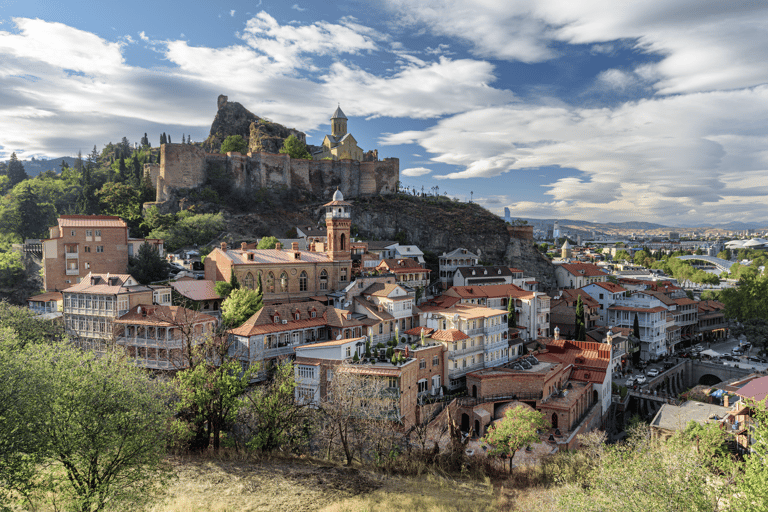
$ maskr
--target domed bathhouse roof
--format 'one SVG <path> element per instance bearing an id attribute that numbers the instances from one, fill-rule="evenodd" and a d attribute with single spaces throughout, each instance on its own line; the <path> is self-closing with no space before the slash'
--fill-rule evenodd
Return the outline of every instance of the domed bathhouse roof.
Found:
<path id="1" fill-rule="evenodd" d="M 333 195 L 332 201 L 344 201 L 343 195 L 339 189 L 337 188 Z"/>

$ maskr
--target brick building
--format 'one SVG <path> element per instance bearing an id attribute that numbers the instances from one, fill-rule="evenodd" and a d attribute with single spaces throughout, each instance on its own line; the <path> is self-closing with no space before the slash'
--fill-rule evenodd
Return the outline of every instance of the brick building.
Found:
<path id="1" fill-rule="evenodd" d="M 103 350 L 115 339 L 114 322 L 134 307 L 142 304 L 171 306 L 171 288 L 166 286 L 146 286 L 138 284 L 134 278 L 127 274 L 93 274 L 88 275 L 77 284 L 62 291 L 64 304 L 63 311 L 65 327 L 72 340 L 81 347 L 97 351 Z"/>
<path id="2" fill-rule="evenodd" d="M 138 248 L 145 242 L 155 245 L 163 257 L 163 240 L 130 238 L 127 224 L 120 217 L 100 215 L 64 215 L 57 218 L 57 225 L 50 228 L 50 238 L 42 240 L 43 252 L 44 285 L 45 291 L 60 291 L 80 282 L 83 277 L 91 273 L 100 274 L 112 273 L 117 275 L 126 271 L 129 257 L 138 253 Z"/>
<path id="3" fill-rule="evenodd" d="M 327 245 L 312 244 L 309 251 L 300 251 L 296 242 L 290 250 L 284 250 L 281 245 L 269 250 L 249 249 L 244 242 L 239 249 L 228 249 L 226 242 L 211 252 L 205 259 L 205 278 L 210 281 L 230 281 L 232 272 L 243 287 L 254 289 L 261 278 L 265 300 L 278 300 L 308 298 L 346 287 L 351 280 L 352 264 L 350 248 L 351 204 L 343 200 L 342 194 L 337 189 L 333 201 L 326 204 Z"/>

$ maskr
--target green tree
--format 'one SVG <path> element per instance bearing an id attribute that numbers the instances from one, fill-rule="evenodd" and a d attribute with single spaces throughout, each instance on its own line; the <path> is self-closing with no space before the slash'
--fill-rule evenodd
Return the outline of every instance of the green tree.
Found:
<path id="1" fill-rule="evenodd" d="M 61 324 L 43 320 L 36 316 L 29 308 L 12 305 L 5 301 L 0 301 L 0 328 L 5 334 L 6 343 L 18 351 L 29 345 L 41 345 L 54 343 L 64 339 L 65 333 Z"/>
<path id="2" fill-rule="evenodd" d="M 232 266 L 231 269 L 229 284 L 230 284 L 233 290 L 239 289 L 240 288 L 240 284 L 234 272 L 234 266 Z"/>
<path id="3" fill-rule="evenodd" d="M 233 289 L 229 296 L 222 304 L 222 319 L 224 324 L 229 326 L 236 327 L 241 325 L 264 306 L 257 291 L 244 288 L 240 289 Z"/>
<path id="4" fill-rule="evenodd" d="M 13 152 L 10 158 L 10 160 L 7 166 L 7 175 L 10 181 L 11 187 L 29 178 L 27 174 L 21 161 L 19 161 L 17 157 L 15 152 Z"/>
<path id="5" fill-rule="evenodd" d="M 261 238 L 257 245 L 257 249 L 274 249 L 279 241 L 276 237 L 270 236 L 266 236 Z"/>
<path id="6" fill-rule="evenodd" d="M 722 290 L 720 294 L 720 300 L 725 306 L 724 313 L 726 318 L 742 322 L 755 318 L 768 319 L 768 275 L 759 275 L 755 272 L 743 272 L 736 288 L 727 288 Z"/>
<path id="7" fill-rule="evenodd" d="M 38 196 L 34 191 L 29 181 L 20 184 L 19 186 L 14 213 L 15 227 L 14 231 L 20 236 L 22 240 L 29 238 L 39 238 L 45 235 L 48 226 L 54 223 L 54 210 L 52 205 L 40 201 Z"/>
<path id="8" fill-rule="evenodd" d="M 312 416 L 312 411 L 307 403 L 295 400 L 294 396 L 297 385 L 294 376 L 294 368 L 290 360 L 277 365 L 266 385 L 255 387 L 245 395 L 238 417 L 238 424 L 244 426 L 248 432 L 247 447 L 252 450 L 267 452 L 285 448 L 292 449 L 308 441 Z"/>
<path id="9" fill-rule="evenodd" d="M 88 512 L 103 510 L 109 504 L 110 508 L 133 505 L 151 496 L 163 479 L 165 468 L 163 464 L 170 412 L 168 387 L 157 379 L 152 379 L 117 352 L 108 352 L 99 356 L 62 344 L 51 346 L 29 346 L 21 351 L 4 352 L 1 367 L 11 369 L 23 378 L 25 389 L 8 388 L 9 381 L 3 378 L 0 384 L 1 407 L 10 409 L 11 417 L 21 420 L 11 424 L 3 421 L 4 428 L 12 428 L 15 432 L 4 432 L 2 436 L 6 451 L 8 447 L 6 435 L 21 439 L 33 456 L 42 463 L 45 478 L 36 478 L 34 483 L 41 485 L 39 495 L 44 499 L 52 495 L 67 509 Z"/>
<path id="10" fill-rule="evenodd" d="M 482 439 L 483 444 L 489 447 L 488 454 L 492 456 L 505 456 L 509 458 L 509 471 L 512 472 L 512 460 L 516 452 L 527 445 L 539 442 L 537 430 L 547 428 L 548 426 L 543 413 L 522 405 L 507 409 L 501 421 L 490 426 L 486 434 Z"/>
<path id="11" fill-rule="evenodd" d="M 200 354 L 194 358 L 196 362 L 192 367 L 177 374 L 176 381 L 179 398 L 177 405 L 177 412 L 190 419 L 190 426 L 203 441 L 200 447 L 206 448 L 212 436 L 214 450 L 218 451 L 220 444 L 220 435 L 222 430 L 235 419 L 242 404 L 241 396 L 247 388 L 251 377 L 256 368 L 252 367 L 243 373 L 240 362 L 236 359 L 227 357 L 227 346 L 219 345 L 214 348 L 212 353 Z M 210 352 L 213 341 L 209 341 L 194 350 Z"/>
<path id="12" fill-rule="evenodd" d="M 225 225 L 223 215 L 219 213 L 215 214 L 195 214 L 186 210 L 177 214 L 172 225 L 167 228 L 156 228 L 149 233 L 149 237 L 163 239 L 168 250 L 173 251 L 180 248 L 197 245 L 202 246 L 207 244 L 224 230 Z"/>
<path id="13" fill-rule="evenodd" d="M 134 257 L 130 257 L 128 263 L 127 272 L 137 280 L 140 284 L 150 284 L 150 283 L 164 280 L 168 278 L 169 266 L 165 259 L 161 257 L 158 248 L 154 245 L 145 242 L 139 247 L 138 254 Z"/>
<path id="14" fill-rule="evenodd" d="M 624 261 L 632 261 L 632 259 L 628 252 L 625 250 L 618 250 L 613 257 L 613 261 L 619 262 Z"/>
<path id="15" fill-rule="evenodd" d="M 227 298 L 233 289 L 232 285 L 226 281 L 217 281 L 215 284 L 215 290 L 216 294 L 225 299 Z"/>
<path id="16" fill-rule="evenodd" d="M 230 152 L 237 152 L 243 154 L 245 154 L 247 150 L 247 144 L 243 137 L 239 135 L 229 135 L 222 143 L 220 149 L 220 153 L 223 154 Z"/>
<path id="17" fill-rule="evenodd" d="M 750 453 L 746 455 L 743 475 L 737 481 L 738 492 L 731 493 L 734 504 L 733 510 L 749 512 L 760 512 L 768 510 L 768 466 L 765 462 L 768 455 L 768 412 L 766 398 L 758 402 L 750 401 L 749 405 L 753 416 L 755 428 L 750 434 L 753 442 L 750 446 Z"/>
<path id="18" fill-rule="evenodd" d="M 515 301 L 511 295 L 509 296 L 507 308 L 508 318 L 508 328 L 516 328 L 517 326 L 516 322 L 517 318 L 516 319 Z"/>
<path id="19" fill-rule="evenodd" d="M 726 249 L 724 250 L 719 252 L 717 255 L 718 258 L 723 259 L 729 261 L 731 258 L 731 251 L 730 249 Z"/>
<path id="20" fill-rule="evenodd" d="M 575 327 L 576 331 L 575 338 L 576 341 L 586 341 L 586 335 L 585 314 L 582 299 L 580 294 L 577 299 L 575 314 Z"/>
<path id="21" fill-rule="evenodd" d="M 633 324 L 633 328 L 632 332 L 633 336 L 639 340 L 641 339 L 640 336 L 640 331 L 638 314 L 636 313 L 634 317 Z"/>
<path id="22" fill-rule="evenodd" d="M 294 135 L 291 135 L 283 141 L 283 147 L 278 151 L 282 154 L 287 154 L 294 159 L 313 159 L 307 148 L 305 143 L 304 143 Z"/>
<path id="23" fill-rule="evenodd" d="M 141 223 L 141 195 L 139 190 L 129 184 L 112 182 L 113 183 L 105 183 L 103 187 L 97 192 L 103 213 L 109 215 L 114 215 L 122 218 L 131 225 Z"/>
<path id="24" fill-rule="evenodd" d="M 25 269 L 20 254 L 15 251 L 8 251 L 4 252 L 0 252 L 0 286 L 7 288 L 13 288 L 26 278 Z"/>

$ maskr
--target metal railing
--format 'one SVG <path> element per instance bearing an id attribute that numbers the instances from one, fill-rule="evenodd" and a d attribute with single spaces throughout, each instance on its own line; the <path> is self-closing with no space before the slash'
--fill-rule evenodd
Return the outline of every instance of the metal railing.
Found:
<path id="1" fill-rule="evenodd" d="M 488 395 L 481 397 L 463 397 L 457 398 L 458 405 L 463 406 L 473 406 L 489 402 L 512 400 L 537 400 L 542 398 L 543 394 L 540 390 L 539 392 L 525 392 Z"/>

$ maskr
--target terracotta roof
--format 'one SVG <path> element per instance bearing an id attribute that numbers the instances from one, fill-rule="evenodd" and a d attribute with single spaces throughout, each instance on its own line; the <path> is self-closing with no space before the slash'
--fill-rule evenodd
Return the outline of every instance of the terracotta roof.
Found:
<path id="1" fill-rule="evenodd" d="M 90 274 L 81 280 L 81 282 L 66 289 L 62 292 L 73 293 L 86 293 L 111 295 L 145 291 L 151 291 L 151 289 L 143 285 L 125 286 L 125 283 L 130 279 L 134 279 L 128 274 Z M 116 284 L 109 284 L 113 282 Z"/>
<path id="2" fill-rule="evenodd" d="M 194 301 L 211 300 L 219 300 L 223 298 L 215 292 L 215 285 L 213 281 L 207 280 L 190 280 L 186 281 L 177 281 L 171 283 L 171 287 L 179 293 L 189 299 Z"/>
<path id="3" fill-rule="evenodd" d="M 573 303 L 574 307 L 577 302 L 580 295 L 582 299 L 582 302 L 586 307 L 591 308 L 598 308 L 599 304 L 592 296 L 582 289 L 563 289 L 561 292 L 561 298 L 565 300 L 569 303 Z"/>
<path id="4" fill-rule="evenodd" d="M 235 250 L 229 249 L 224 253 L 235 265 L 250 264 L 277 264 L 281 263 L 294 264 L 302 262 L 307 263 L 331 263 L 328 255 L 324 252 L 318 252 L 300 251 L 300 259 L 296 259 L 293 250 L 264 249 L 260 250 Z M 218 247 L 215 251 L 222 251 Z M 248 259 L 251 254 L 253 259 Z"/>
<path id="5" fill-rule="evenodd" d="M 42 302 L 57 301 L 63 301 L 63 296 L 61 292 L 48 292 L 29 297 L 28 301 Z"/>
<path id="6" fill-rule="evenodd" d="M 571 373 L 570 380 L 583 381 L 583 382 L 602 383 L 605 379 L 606 371 L 592 370 L 577 369 Z"/>
<path id="7" fill-rule="evenodd" d="M 464 340 L 470 338 L 466 334 L 458 330 L 454 329 L 449 329 L 447 330 L 438 330 L 433 333 L 429 337 L 435 340 L 451 342 Z"/>
<path id="8" fill-rule="evenodd" d="M 669 281 L 652 281 L 647 283 L 647 289 L 649 289 L 661 292 L 679 290 L 683 289 L 675 285 Z"/>
<path id="9" fill-rule="evenodd" d="M 420 312 L 443 310 L 448 308 L 460 302 L 461 299 L 458 297 L 445 295 L 441 295 L 433 298 L 420 304 L 417 308 Z"/>
<path id="10" fill-rule="evenodd" d="M 194 324 L 206 322 L 216 322 L 216 318 L 196 311 L 178 306 L 169 306 L 137 305 L 122 316 L 115 320 L 115 323 L 124 324 L 138 324 L 171 327 L 183 324 Z"/>
<path id="11" fill-rule="evenodd" d="M 97 215 L 63 215 L 58 218 L 58 225 L 63 228 L 82 227 L 92 227 L 96 228 L 103 227 L 114 227 L 127 228 L 127 223 L 117 216 Z"/>
<path id="12" fill-rule="evenodd" d="M 491 277 L 495 276 L 510 277 L 512 276 L 512 271 L 509 267 L 497 266 L 473 266 L 469 267 L 460 267 L 456 270 L 465 278 L 480 277 Z"/>
<path id="13" fill-rule="evenodd" d="M 414 336 L 421 336 L 422 332 L 423 332 L 425 336 L 430 336 L 435 330 L 435 329 L 423 326 L 417 326 L 419 327 L 414 327 L 404 332 L 403 334 Z"/>
<path id="14" fill-rule="evenodd" d="M 620 293 L 628 291 L 621 286 L 615 283 L 608 281 L 603 282 L 599 282 L 592 284 L 601 287 L 612 293 Z"/>
<path id="15" fill-rule="evenodd" d="M 513 284 L 503 284 L 501 285 L 473 286 L 455 286 L 448 289 L 445 294 L 457 296 L 463 299 L 480 298 L 507 298 L 511 296 L 514 298 L 534 297 L 534 293 L 523 289 Z"/>
<path id="16" fill-rule="evenodd" d="M 240 326 L 229 331 L 236 335 L 249 336 L 329 325 L 336 327 L 346 327 L 363 326 L 362 322 L 354 319 L 346 319 L 347 311 L 334 308 L 315 301 L 309 301 L 288 304 L 266 305 Z M 279 322 L 274 321 L 275 315 L 279 317 Z M 299 319 L 295 320 L 298 312 Z M 315 317 L 311 317 L 314 311 Z M 287 323 L 283 324 L 284 319 Z"/>
<path id="17" fill-rule="evenodd" d="M 751 399 L 757 401 L 763 400 L 768 394 L 768 377 L 761 377 L 753 380 L 738 390 L 737 394 L 742 397 Z"/>
<path id="18" fill-rule="evenodd" d="M 571 263 L 560 265 L 563 269 L 572 274 L 576 276 L 586 276 L 590 277 L 597 276 L 607 276 L 608 274 L 604 271 L 595 265 L 583 263 Z"/>
<path id="19" fill-rule="evenodd" d="M 685 297 L 686 298 L 681 298 L 675 299 L 675 302 L 680 305 L 687 305 L 696 304 L 700 301 L 698 301 Z"/>
<path id="20" fill-rule="evenodd" d="M 374 283 L 369 286 L 363 291 L 363 295 L 371 295 L 381 297 L 386 297 L 401 286 L 397 284 L 378 283 Z"/>
<path id="21" fill-rule="evenodd" d="M 552 362 L 561 362 L 567 364 L 573 364 L 577 369 L 588 370 L 604 371 L 609 367 L 612 346 L 609 344 L 593 342 L 584 342 L 559 339 L 546 342 L 547 351 L 540 354 L 537 358 L 541 360 Z"/>
<path id="22" fill-rule="evenodd" d="M 430 271 L 424 268 L 416 261 L 407 257 L 394 259 L 383 259 L 376 267 L 385 267 L 396 273 L 399 271 L 415 271 L 415 270 L 428 272 Z"/>
<path id="23" fill-rule="evenodd" d="M 378 306 L 361 296 L 356 296 L 353 300 L 358 304 L 365 309 L 372 315 L 380 321 L 383 320 L 390 320 L 394 318 L 390 313 L 383 309 L 380 311 Z"/>

